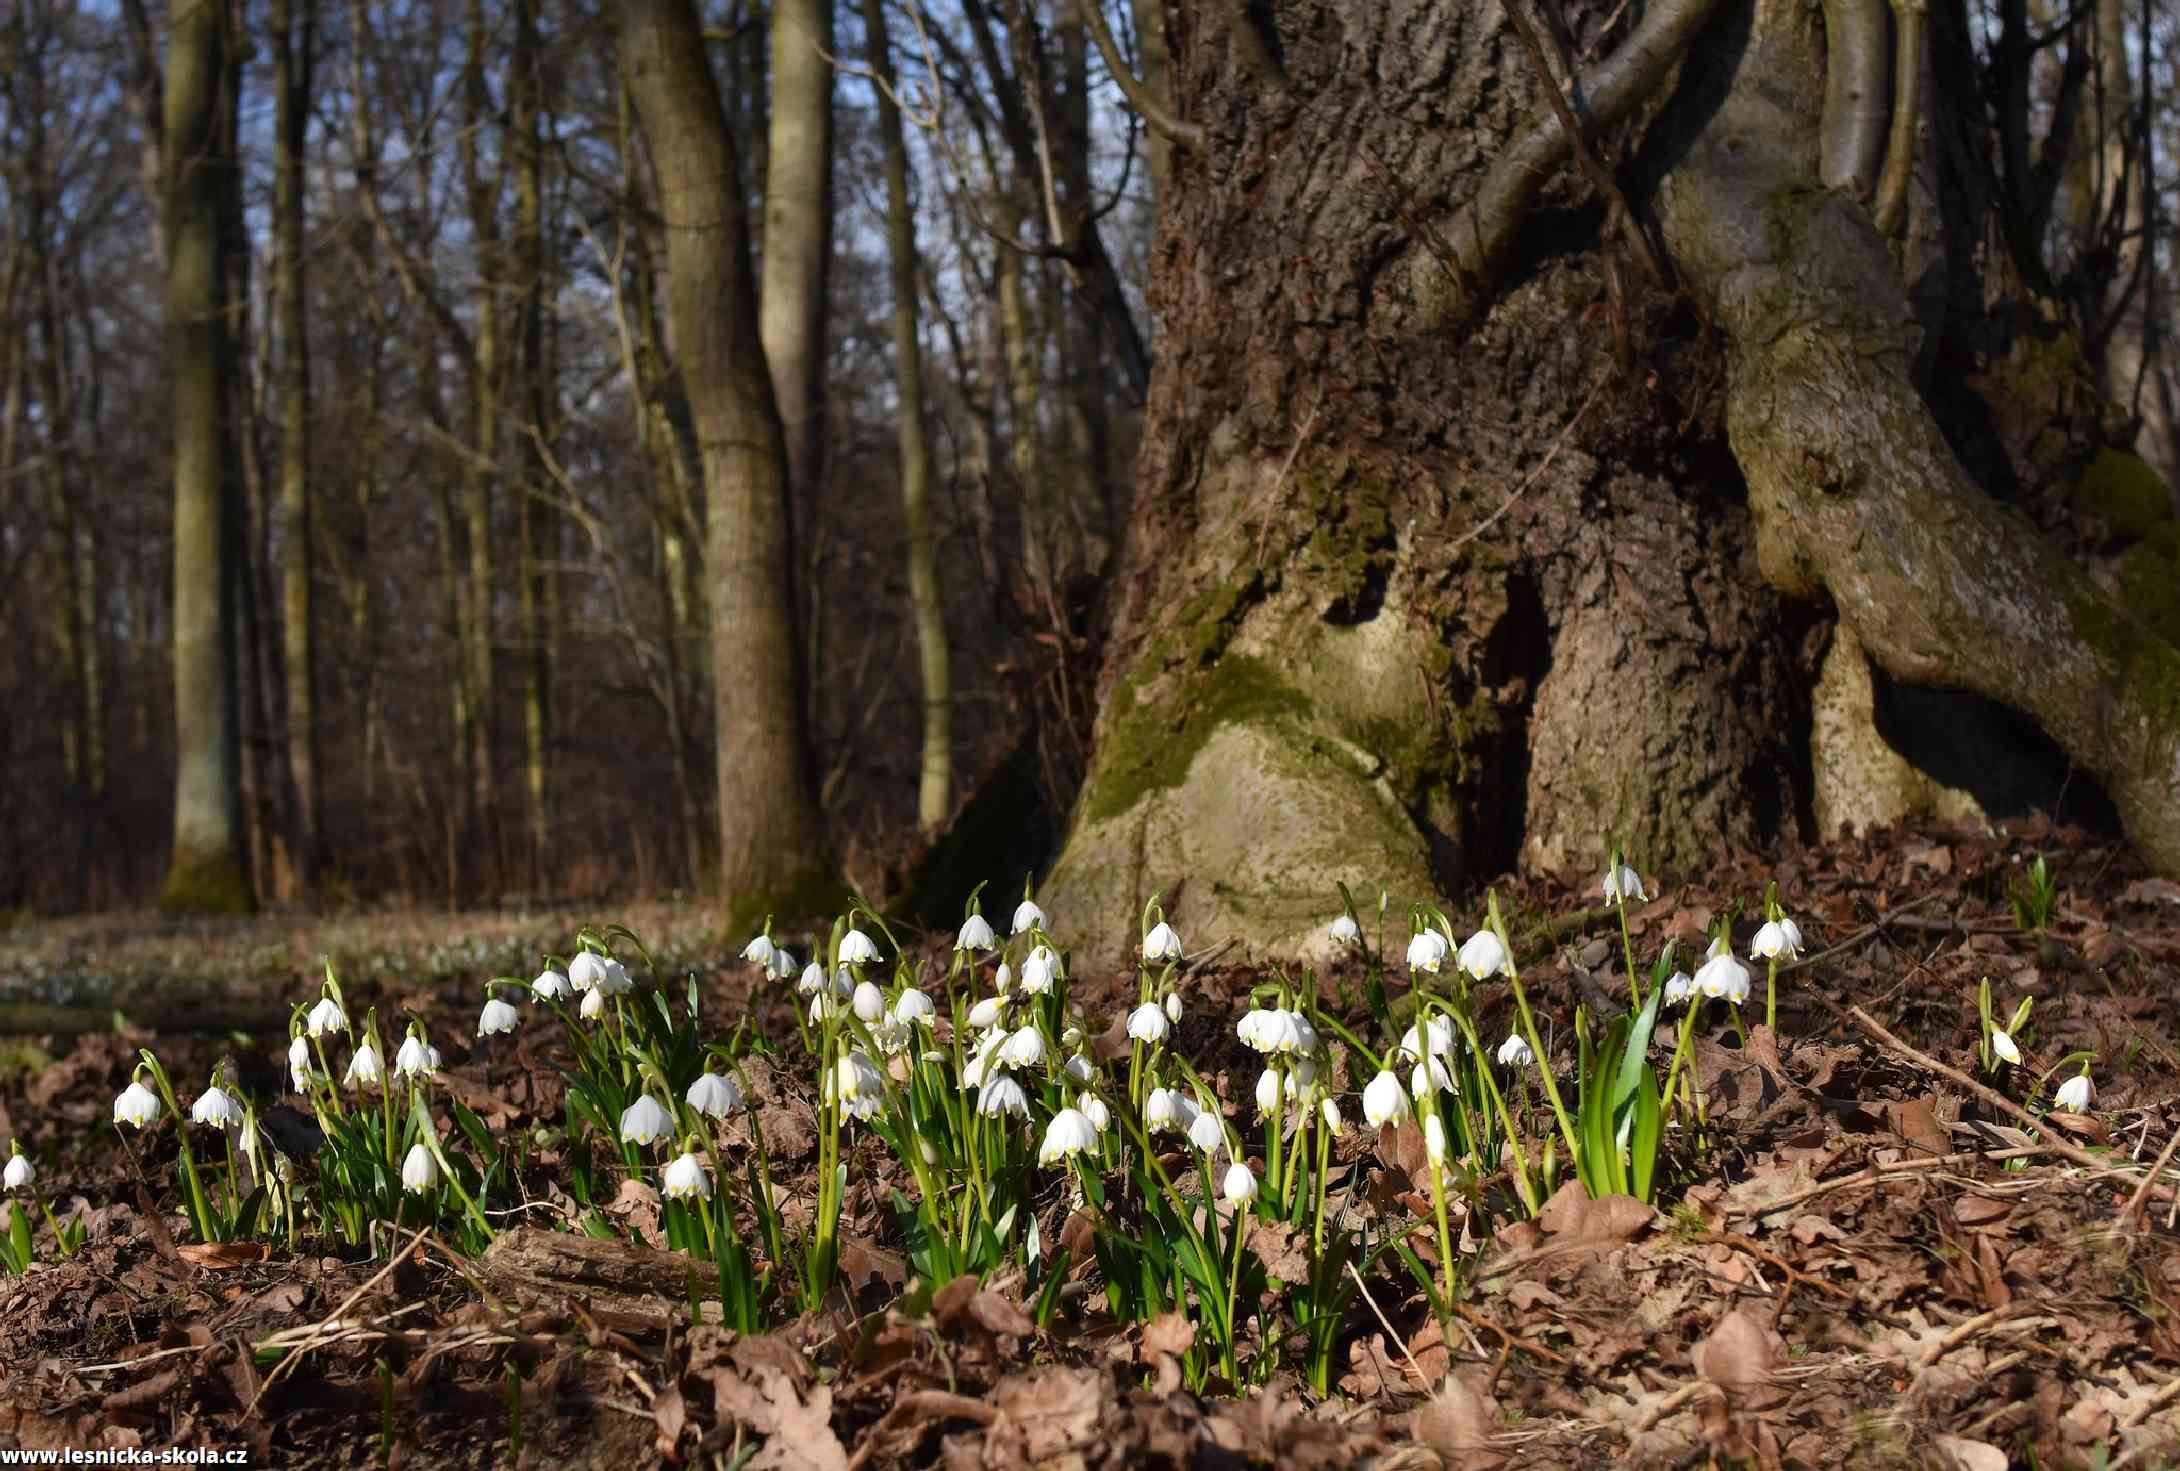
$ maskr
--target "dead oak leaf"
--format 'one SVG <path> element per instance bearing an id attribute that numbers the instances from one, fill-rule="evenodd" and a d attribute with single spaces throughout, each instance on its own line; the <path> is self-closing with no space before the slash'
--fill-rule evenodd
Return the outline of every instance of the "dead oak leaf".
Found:
<path id="1" fill-rule="evenodd" d="M 1495 1403 L 1459 1376 L 1450 1376 L 1427 1403 L 1415 1410 L 1411 1428 L 1418 1443 L 1436 1453 L 1445 1465 L 1471 1471 L 1488 1471 L 1504 1464 L 1506 1456 L 1490 1452 L 1492 1432 L 1499 1419 Z"/>

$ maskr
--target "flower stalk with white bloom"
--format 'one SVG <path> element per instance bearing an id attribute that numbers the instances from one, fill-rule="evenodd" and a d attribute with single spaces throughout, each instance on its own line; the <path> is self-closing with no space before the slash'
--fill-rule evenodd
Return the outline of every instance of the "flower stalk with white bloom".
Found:
<path id="1" fill-rule="evenodd" d="M 1766 920 L 1750 944 L 1751 957 L 1765 959 L 1768 964 L 1766 1014 L 1766 1027 L 1776 1033 L 1776 997 L 1778 970 L 1782 959 L 1790 962 L 1799 957 L 1802 941 L 1798 926 L 1786 916 L 1777 901 L 1777 887 L 1775 882 L 1766 887 Z"/>
<path id="2" fill-rule="evenodd" d="M 1544 1047 L 1514 960 L 1496 893 L 1493 889 L 1487 893 L 1487 928 L 1478 935 L 1494 935 L 1498 941 L 1500 968 L 1507 977 L 1520 1015 L 1523 1034 L 1538 1060 L 1548 1059 L 1549 1054 Z M 1560 1093 L 1551 1066 L 1543 1065 L 1538 1068 L 1571 1160 L 1580 1158 L 1579 1138 Z"/>
<path id="3" fill-rule="evenodd" d="M 1602 885 L 1603 897 L 1615 908 L 1622 933 L 1624 954 L 1633 1009 L 1639 1011 L 1645 1002 L 1633 951 L 1627 912 L 1629 900 L 1647 902 L 1649 897 L 1638 874 L 1625 864 L 1623 849 L 1615 844 Z"/>

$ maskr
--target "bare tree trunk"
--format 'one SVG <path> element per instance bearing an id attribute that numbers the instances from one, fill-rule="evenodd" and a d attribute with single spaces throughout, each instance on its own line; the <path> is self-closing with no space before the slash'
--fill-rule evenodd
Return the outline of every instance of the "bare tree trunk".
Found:
<path id="1" fill-rule="evenodd" d="M 481 141 L 491 102 L 485 73 L 486 23 L 481 0 L 470 0 L 463 132 L 460 150 L 469 205 L 469 221 L 479 272 L 470 376 L 472 453 L 464 463 L 463 509 L 468 555 L 463 635 L 469 674 L 471 813 L 478 826 L 470 859 L 491 859 L 491 882 L 498 882 L 505 860 L 501 852 L 495 761 L 495 586 L 492 506 L 499 465 L 503 388 L 501 304 L 502 274 L 498 210 L 506 169 L 505 149 L 488 165 Z"/>
<path id="2" fill-rule="evenodd" d="M 826 298 L 831 253 L 833 132 L 833 0 L 775 0 L 770 17 L 772 82 L 765 176 L 760 336 L 771 372 L 790 466 L 791 493 L 806 515 L 822 473 Z"/>
<path id="3" fill-rule="evenodd" d="M 315 881 L 322 822 L 318 781 L 318 720 L 314 593 L 315 556 L 311 486 L 311 384 L 305 287 L 305 189 L 303 171 L 316 39 L 317 0 L 273 0 L 271 21 L 276 55 L 276 183 L 275 216 L 280 351 L 281 447 L 280 502 L 284 552 L 282 594 L 287 696 L 288 767 L 294 787 L 297 824 L 291 838 L 296 876 L 307 887 Z"/>
<path id="4" fill-rule="evenodd" d="M 704 465 L 709 543 L 706 556 L 716 706 L 721 840 L 720 885 L 734 923 L 769 910 L 811 910 L 830 904 L 830 860 L 814 791 L 789 569 L 786 455 L 758 327 L 738 158 L 705 57 L 700 26 L 688 0 L 631 0 L 621 10 L 620 43 L 624 78 L 650 146 L 666 239 L 671 321 Z"/>
<path id="5" fill-rule="evenodd" d="M 235 161 L 222 151 L 230 132 L 222 121 L 240 77 L 224 5 L 207 3 L 180 7 L 171 18 L 164 84 L 164 211 L 168 258 L 167 315 L 173 406 L 175 486 L 174 671 L 177 765 L 173 850 L 161 893 L 162 909 L 245 913 L 255 904 L 243 858 L 239 751 L 237 609 L 242 574 L 240 488 L 234 480 L 231 450 L 234 364 L 225 311 L 223 199 Z"/>
<path id="6" fill-rule="evenodd" d="M 914 215 L 908 187 L 908 157 L 900 109 L 891 98 L 894 74 L 882 0 L 863 0 L 871 67 L 881 81 L 879 102 L 884 158 L 898 399 L 898 436 L 910 597 L 918 644 L 923 716 L 922 752 L 918 794 L 918 823 L 928 833 L 938 828 L 950 814 L 952 754 L 951 687 L 948 641 L 936 567 L 930 500 L 933 464 L 925 426 L 926 411 L 918 307 L 920 289 Z"/>
<path id="7" fill-rule="evenodd" d="M 516 171 L 521 298 L 521 378 L 529 433 L 549 441 L 557 414 L 552 366 L 547 357 L 544 324 L 548 289 L 544 234 L 544 148 L 541 134 L 544 54 L 538 33 L 538 0 L 516 0 L 517 34 L 510 81 L 514 112 L 512 140 L 518 151 Z M 529 886 L 534 890 L 544 881 L 549 840 L 551 713 L 551 642 L 548 636 L 544 560 L 557 526 L 536 475 L 527 471 L 517 499 L 519 556 L 518 617 L 522 653 L 525 802 Z M 535 452 L 524 455 L 525 465 L 535 465 Z"/>

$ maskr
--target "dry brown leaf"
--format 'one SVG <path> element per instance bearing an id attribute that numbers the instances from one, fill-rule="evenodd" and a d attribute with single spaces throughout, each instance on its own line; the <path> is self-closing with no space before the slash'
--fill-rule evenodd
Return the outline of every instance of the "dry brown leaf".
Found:
<path id="1" fill-rule="evenodd" d="M 1021 1471 L 1022 1466 L 1082 1466 L 1089 1451 L 1101 1442 L 1100 1425 L 1114 1394 L 1108 1381 L 1097 1370 L 1057 1368 L 1000 1381 L 989 1396 L 999 1412 L 986 1435 L 983 1450 L 984 1465 L 999 1471 Z"/>
<path id="2" fill-rule="evenodd" d="M 1588 1246 L 1607 1248 L 1627 1243 L 1643 1233 L 1655 1218 L 1655 1210 L 1630 1196 L 1609 1195 L 1593 1199 L 1579 1181 L 1569 1180 L 1546 1203 L 1537 1220 L 1556 1246 Z"/>
<path id="3" fill-rule="evenodd" d="M 1268 1275 L 1290 1285 L 1303 1286 L 1308 1284 L 1310 1270 L 1307 1238 L 1289 1224 L 1257 1218 L 1251 1222 L 1249 1246 L 1262 1262 Z"/>
<path id="4" fill-rule="evenodd" d="M 1504 1464 L 1506 1456 L 1490 1451 L 1492 1432 L 1499 1419 L 1495 1404 L 1460 1376 L 1449 1376 L 1429 1401 L 1414 1412 L 1412 1429 L 1417 1442 L 1435 1452 L 1446 1466 L 1471 1471 L 1486 1471 Z"/>
<path id="5" fill-rule="evenodd" d="M 687 1408 L 680 1387 L 670 1380 L 658 1391 L 651 1404 L 652 1415 L 657 1425 L 657 1448 L 660 1455 L 669 1462 L 678 1462 L 678 1445 L 687 1421 Z"/>
<path id="6" fill-rule="evenodd" d="M 225 1270 L 262 1261 L 269 1255 L 269 1247 L 259 1242 L 212 1242 L 187 1244 L 176 1247 L 176 1254 L 183 1260 L 207 1270 Z"/>
<path id="7" fill-rule="evenodd" d="M 621 1219 L 645 1244 L 656 1247 L 664 1246 L 660 1225 L 661 1202 L 657 1191 L 644 1181 L 631 1177 L 622 1180 L 614 1199 L 605 1206 L 606 1215 Z"/>
<path id="8" fill-rule="evenodd" d="M 1705 1377 L 1731 1391 L 1766 1385 L 1779 1357 L 1777 1336 L 1748 1308 L 1735 1308 L 1723 1317 L 1694 1354 L 1697 1369 Z"/>
<path id="9" fill-rule="evenodd" d="M 785 1375 L 768 1374 L 765 1391 L 774 1424 L 767 1443 L 747 1465 L 750 1471 L 848 1471 L 848 1454 L 829 1422 L 833 1391 L 828 1385 L 813 1386 L 806 1400 Z"/>
<path id="10" fill-rule="evenodd" d="M 2006 1471 L 2011 1461 L 2004 1450 L 1988 1443 L 1951 1435 L 1939 1435 L 1933 1440 L 1944 1471 Z"/>

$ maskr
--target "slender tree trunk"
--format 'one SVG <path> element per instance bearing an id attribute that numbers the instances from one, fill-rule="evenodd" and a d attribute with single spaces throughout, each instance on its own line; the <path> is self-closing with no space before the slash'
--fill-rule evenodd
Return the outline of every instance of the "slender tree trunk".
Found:
<path id="1" fill-rule="evenodd" d="M 826 350 L 825 315 L 831 250 L 833 127 L 833 0 L 776 0 L 771 11 L 771 104 L 765 176 L 760 334 L 773 381 L 790 467 L 792 495 L 806 509 L 821 477 L 824 428 L 822 389 Z"/>
<path id="2" fill-rule="evenodd" d="M 273 0 L 271 21 L 276 58 L 276 181 L 275 216 L 280 353 L 279 393 L 282 425 L 280 503 L 283 544 L 282 589 L 288 764 L 294 786 L 297 823 L 291 839 L 297 877 L 307 887 L 315 881 L 322 823 L 318 781 L 319 745 L 314 594 L 315 555 L 311 485 L 311 383 L 306 301 L 304 148 L 308 129 L 317 17 L 316 0 Z"/>
<path id="3" fill-rule="evenodd" d="M 919 278 L 913 205 L 909 194 L 908 157 L 900 110 L 889 95 L 895 79 L 882 0 L 863 0 L 871 67 L 882 83 L 879 102 L 887 196 L 887 218 L 898 395 L 897 414 L 910 600 L 917 634 L 923 713 L 922 753 L 918 793 L 918 821 L 927 833 L 938 828 L 951 812 L 951 687 L 948 642 L 936 566 L 930 504 L 933 460 L 926 433 L 923 359 L 918 322 Z"/>
<path id="4" fill-rule="evenodd" d="M 224 5 L 206 3 L 178 6 L 170 19 L 163 116 L 168 346 L 174 397 L 174 673 L 177 764 L 173 849 L 160 897 L 163 909 L 239 912 L 255 907 L 244 863 L 239 748 L 237 609 L 242 574 L 240 492 L 226 440 L 232 432 L 234 362 L 225 309 L 223 198 L 234 160 L 222 151 L 229 132 L 221 119 L 240 76 Z"/>
<path id="5" fill-rule="evenodd" d="M 538 0 L 516 0 L 517 37 L 510 82 L 514 109 L 512 140 L 519 150 L 516 166 L 521 313 L 520 361 L 525 413 L 529 433 L 549 440 L 557 414 L 552 369 L 547 359 L 544 323 L 549 294 L 544 236 L 544 143 L 541 135 L 544 55 L 538 32 Z M 549 843 L 551 714 L 551 675 L 544 562 L 557 528 L 534 471 L 527 471 L 518 495 L 518 612 L 523 679 L 524 785 L 529 882 L 533 891 L 544 881 Z M 525 450 L 523 464 L 534 467 L 537 453 Z"/>
<path id="6" fill-rule="evenodd" d="M 815 909 L 832 900 L 813 891 L 831 868 L 814 789 L 789 570 L 786 454 L 758 327 L 738 158 L 705 57 L 700 26 L 688 0 L 633 0 L 621 10 L 621 65 L 653 158 L 667 249 L 669 310 L 704 467 L 709 541 L 706 557 L 716 707 L 721 845 L 720 883 L 734 922 L 769 909 Z"/>
<path id="7" fill-rule="evenodd" d="M 484 68 L 488 42 L 482 0 L 470 0 L 464 117 L 461 151 L 478 277 L 470 379 L 472 455 L 465 461 L 462 510 L 468 549 L 464 634 L 469 690 L 471 813 L 477 825 L 468 861 L 491 860 L 490 882 L 496 882 L 505 863 L 501 854 L 495 759 L 496 676 L 493 502 L 499 471 L 504 368 L 501 301 L 503 281 L 498 210 L 506 168 L 505 151 L 488 163 L 482 140 L 492 104 Z"/>

